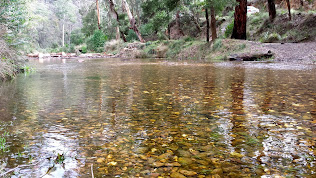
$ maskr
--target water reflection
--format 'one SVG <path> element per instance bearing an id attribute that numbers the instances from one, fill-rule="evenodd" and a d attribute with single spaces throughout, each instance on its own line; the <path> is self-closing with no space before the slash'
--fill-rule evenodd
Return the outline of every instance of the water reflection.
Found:
<path id="1" fill-rule="evenodd" d="M 129 61 L 125 62 L 109 59 L 87 60 L 83 63 L 73 60 L 57 60 L 34 62 L 38 71 L 27 76 L 21 75 L 13 82 L 1 84 L 0 95 L 1 134 L 8 131 L 10 135 L 1 135 L 7 139 L 5 150 L 1 152 L 2 173 L 13 176 L 76 177 L 91 176 L 92 171 L 96 177 L 114 176 L 118 175 L 122 177 L 141 176 L 164 177 L 199 176 L 262 177 L 285 176 L 314 177 L 315 141 L 316 85 L 315 69 L 301 70 L 285 69 L 274 69 L 271 65 L 257 63 L 253 65 L 233 63 L 221 64 L 187 64 L 181 63 Z M 56 162 L 58 154 L 65 154 L 63 164 Z"/>

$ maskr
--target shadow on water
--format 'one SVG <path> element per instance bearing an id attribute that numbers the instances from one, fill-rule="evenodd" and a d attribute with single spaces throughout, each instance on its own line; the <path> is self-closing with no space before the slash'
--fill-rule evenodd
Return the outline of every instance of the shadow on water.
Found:
<path id="1" fill-rule="evenodd" d="M 315 177 L 316 76 L 314 67 L 310 66 L 290 67 L 284 64 L 248 63 L 194 64 L 183 62 L 150 61 L 102 59 L 94 60 L 87 59 L 83 63 L 76 60 L 32 61 L 32 64 L 38 71 L 27 75 L 20 74 L 14 81 L 0 84 L 0 116 L 1 120 L 0 139 L 0 176 L 33 177 L 91 177 L 92 173 L 97 177 L 151 177 L 212 176 L 226 177 L 273 177 L 277 176 L 302 177 Z"/>

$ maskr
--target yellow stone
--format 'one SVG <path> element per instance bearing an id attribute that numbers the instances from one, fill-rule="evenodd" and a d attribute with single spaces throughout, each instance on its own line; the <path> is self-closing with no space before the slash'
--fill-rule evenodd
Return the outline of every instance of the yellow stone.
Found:
<path id="1" fill-rule="evenodd" d="M 96 162 L 101 163 L 105 161 L 105 158 L 100 158 L 96 160 L 98 161 Z"/>

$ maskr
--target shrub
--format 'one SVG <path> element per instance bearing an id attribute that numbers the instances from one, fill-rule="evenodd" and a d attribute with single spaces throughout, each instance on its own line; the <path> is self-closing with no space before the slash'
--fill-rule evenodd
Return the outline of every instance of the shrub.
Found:
<path id="1" fill-rule="evenodd" d="M 84 54 L 87 53 L 87 46 L 82 46 L 81 48 L 81 52 Z"/>
<path id="2" fill-rule="evenodd" d="M 104 46 L 105 51 L 107 52 L 111 52 L 113 53 L 114 51 L 118 51 L 124 48 L 126 45 L 123 41 L 119 40 L 112 40 L 107 42 L 106 42 Z"/>
<path id="3" fill-rule="evenodd" d="M 229 38 L 232 34 L 234 26 L 234 21 L 233 21 L 226 27 L 225 31 L 225 35 L 224 33 L 225 38 Z"/>
<path id="4" fill-rule="evenodd" d="M 172 58 L 176 56 L 178 54 L 179 54 L 185 44 L 184 40 L 175 40 L 177 41 L 173 41 L 172 44 L 169 45 L 169 49 L 167 53 L 167 57 Z"/>
<path id="5" fill-rule="evenodd" d="M 70 35 L 71 41 L 71 43 L 77 45 L 83 44 L 84 42 L 84 34 L 79 31 L 75 30 L 76 31 L 71 32 L 71 37 Z"/>
<path id="6" fill-rule="evenodd" d="M 192 37 L 185 37 L 184 40 L 185 42 L 194 41 L 196 39 Z"/>
<path id="7" fill-rule="evenodd" d="M 99 49 L 97 48 L 103 47 L 107 39 L 107 37 L 102 31 L 98 30 L 94 31 L 94 34 L 87 39 L 87 49 L 92 51 L 96 51 Z"/>
<path id="8" fill-rule="evenodd" d="M 153 29 L 153 25 L 150 23 L 149 23 L 142 25 L 140 28 L 140 33 L 144 36 L 148 36 L 152 34 L 153 34 L 153 30 L 151 29 Z"/>
<path id="9" fill-rule="evenodd" d="M 279 34 L 275 33 L 270 34 L 267 32 L 260 40 L 260 42 L 269 43 L 280 41 L 282 38 Z"/>
<path id="10" fill-rule="evenodd" d="M 128 42 L 134 42 L 132 41 L 138 40 L 138 36 L 137 35 L 134 31 L 130 29 L 128 32 L 128 36 L 127 34 L 126 39 Z"/>
<path id="11" fill-rule="evenodd" d="M 213 50 L 214 51 L 221 48 L 223 46 L 222 39 L 216 39 L 214 43 L 212 48 Z"/>

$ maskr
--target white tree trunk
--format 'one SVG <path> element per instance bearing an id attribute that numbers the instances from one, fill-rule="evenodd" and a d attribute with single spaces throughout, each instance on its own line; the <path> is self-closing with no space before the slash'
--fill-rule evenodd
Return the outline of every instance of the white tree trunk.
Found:
<path id="1" fill-rule="evenodd" d="M 136 23 L 135 19 L 132 14 L 128 4 L 126 1 L 127 0 L 122 0 L 122 5 L 125 9 L 129 18 L 130 24 L 131 25 L 131 29 L 133 29 L 136 34 L 141 42 L 145 42 L 140 33 L 136 25 Z"/>
<path id="2" fill-rule="evenodd" d="M 98 0 L 96 0 L 96 6 L 97 10 L 96 8 L 97 12 L 98 24 L 99 31 L 101 28 L 100 23 L 101 25 L 100 12 Z"/>
<path id="3" fill-rule="evenodd" d="M 120 38 L 120 30 L 118 26 L 116 28 L 116 40 L 119 40 Z"/>
<path id="4" fill-rule="evenodd" d="M 62 45 L 64 48 L 65 40 L 65 32 L 64 23 L 62 27 L 63 28 L 62 31 Z"/>
<path id="5" fill-rule="evenodd" d="M 115 9 L 113 0 L 108 0 L 108 1 L 110 8 L 111 13 L 113 18 L 118 22 L 117 30 L 119 31 L 120 35 L 123 40 L 124 42 L 128 42 L 127 41 L 124 34 L 120 29 L 119 27 L 120 23 L 117 11 Z M 118 37 L 119 35 L 115 36 Z"/>

